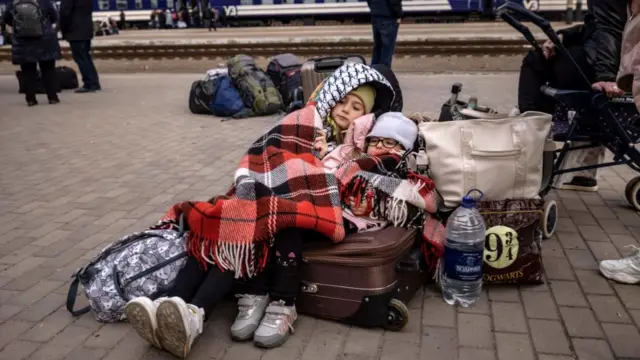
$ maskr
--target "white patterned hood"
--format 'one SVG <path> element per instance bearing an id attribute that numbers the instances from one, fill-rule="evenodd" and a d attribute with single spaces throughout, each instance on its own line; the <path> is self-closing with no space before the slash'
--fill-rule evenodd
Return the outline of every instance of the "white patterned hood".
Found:
<path id="1" fill-rule="evenodd" d="M 393 101 L 395 95 L 391 84 L 387 81 L 383 75 L 376 70 L 366 65 L 358 63 L 348 63 L 336 70 L 325 82 L 316 99 L 316 109 L 322 120 L 325 119 L 335 105 L 350 92 L 355 89 L 364 84 L 372 85 L 376 90 L 376 99 L 372 112 L 381 113 L 389 111 L 390 106 Z"/>

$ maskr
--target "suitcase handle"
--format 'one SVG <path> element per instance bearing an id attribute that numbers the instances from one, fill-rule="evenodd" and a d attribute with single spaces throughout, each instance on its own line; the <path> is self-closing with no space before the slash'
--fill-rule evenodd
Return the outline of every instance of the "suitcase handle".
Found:
<path id="1" fill-rule="evenodd" d="M 315 67 L 316 71 L 332 71 L 338 68 L 343 65 L 344 61 L 348 60 L 350 58 L 357 58 L 361 59 L 362 63 L 366 64 L 365 58 L 361 55 L 345 55 L 341 56 L 335 56 L 320 58 L 314 58 L 307 60 L 315 63 Z"/>

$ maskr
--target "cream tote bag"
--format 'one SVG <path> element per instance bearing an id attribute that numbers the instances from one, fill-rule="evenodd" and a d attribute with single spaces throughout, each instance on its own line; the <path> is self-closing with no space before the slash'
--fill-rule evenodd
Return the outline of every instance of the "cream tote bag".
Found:
<path id="1" fill-rule="evenodd" d="M 429 164 L 429 173 L 444 200 L 446 207 L 452 208 L 458 206 L 463 196 L 471 189 L 478 189 L 484 193 L 483 200 L 526 199 L 537 197 L 541 187 L 542 178 L 544 145 L 551 128 L 551 115 L 539 112 L 527 112 L 516 117 L 509 117 L 501 119 L 482 119 L 441 122 L 424 122 L 419 125 L 420 133 L 424 140 Z"/>

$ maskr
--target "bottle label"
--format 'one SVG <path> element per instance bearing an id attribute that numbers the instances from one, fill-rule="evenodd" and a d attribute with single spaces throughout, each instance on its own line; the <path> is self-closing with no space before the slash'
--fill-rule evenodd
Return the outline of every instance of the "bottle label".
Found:
<path id="1" fill-rule="evenodd" d="M 445 246 L 444 259 L 444 267 L 443 271 L 445 276 L 450 279 L 454 280 L 471 282 L 480 280 L 482 278 L 483 252 L 481 251 L 470 251 L 472 252 L 463 251 Z"/>

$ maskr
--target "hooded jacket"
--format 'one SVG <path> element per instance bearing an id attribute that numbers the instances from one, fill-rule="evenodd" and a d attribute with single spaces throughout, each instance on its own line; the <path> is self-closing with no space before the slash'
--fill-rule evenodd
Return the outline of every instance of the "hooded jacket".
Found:
<path id="1" fill-rule="evenodd" d="M 631 92 L 636 106 L 640 112 L 640 13 L 637 13 L 628 21 L 624 32 L 622 44 L 621 58 L 617 81 L 619 87 L 626 92 Z M 640 0 L 637 0 L 640 4 Z"/>
<path id="2" fill-rule="evenodd" d="M 379 113 L 388 112 L 394 100 L 395 94 L 392 86 L 382 74 L 369 66 L 358 63 L 348 63 L 339 68 L 330 76 L 325 80 L 317 94 L 310 100 L 309 104 L 315 106 L 316 110 L 316 126 L 319 128 L 324 128 L 327 134 L 328 151 L 332 151 L 336 145 L 337 136 L 333 133 L 333 129 L 327 124 L 326 120 L 334 106 L 351 91 L 364 84 L 368 84 L 374 87 L 376 91 L 376 97 L 372 113 Z"/>

